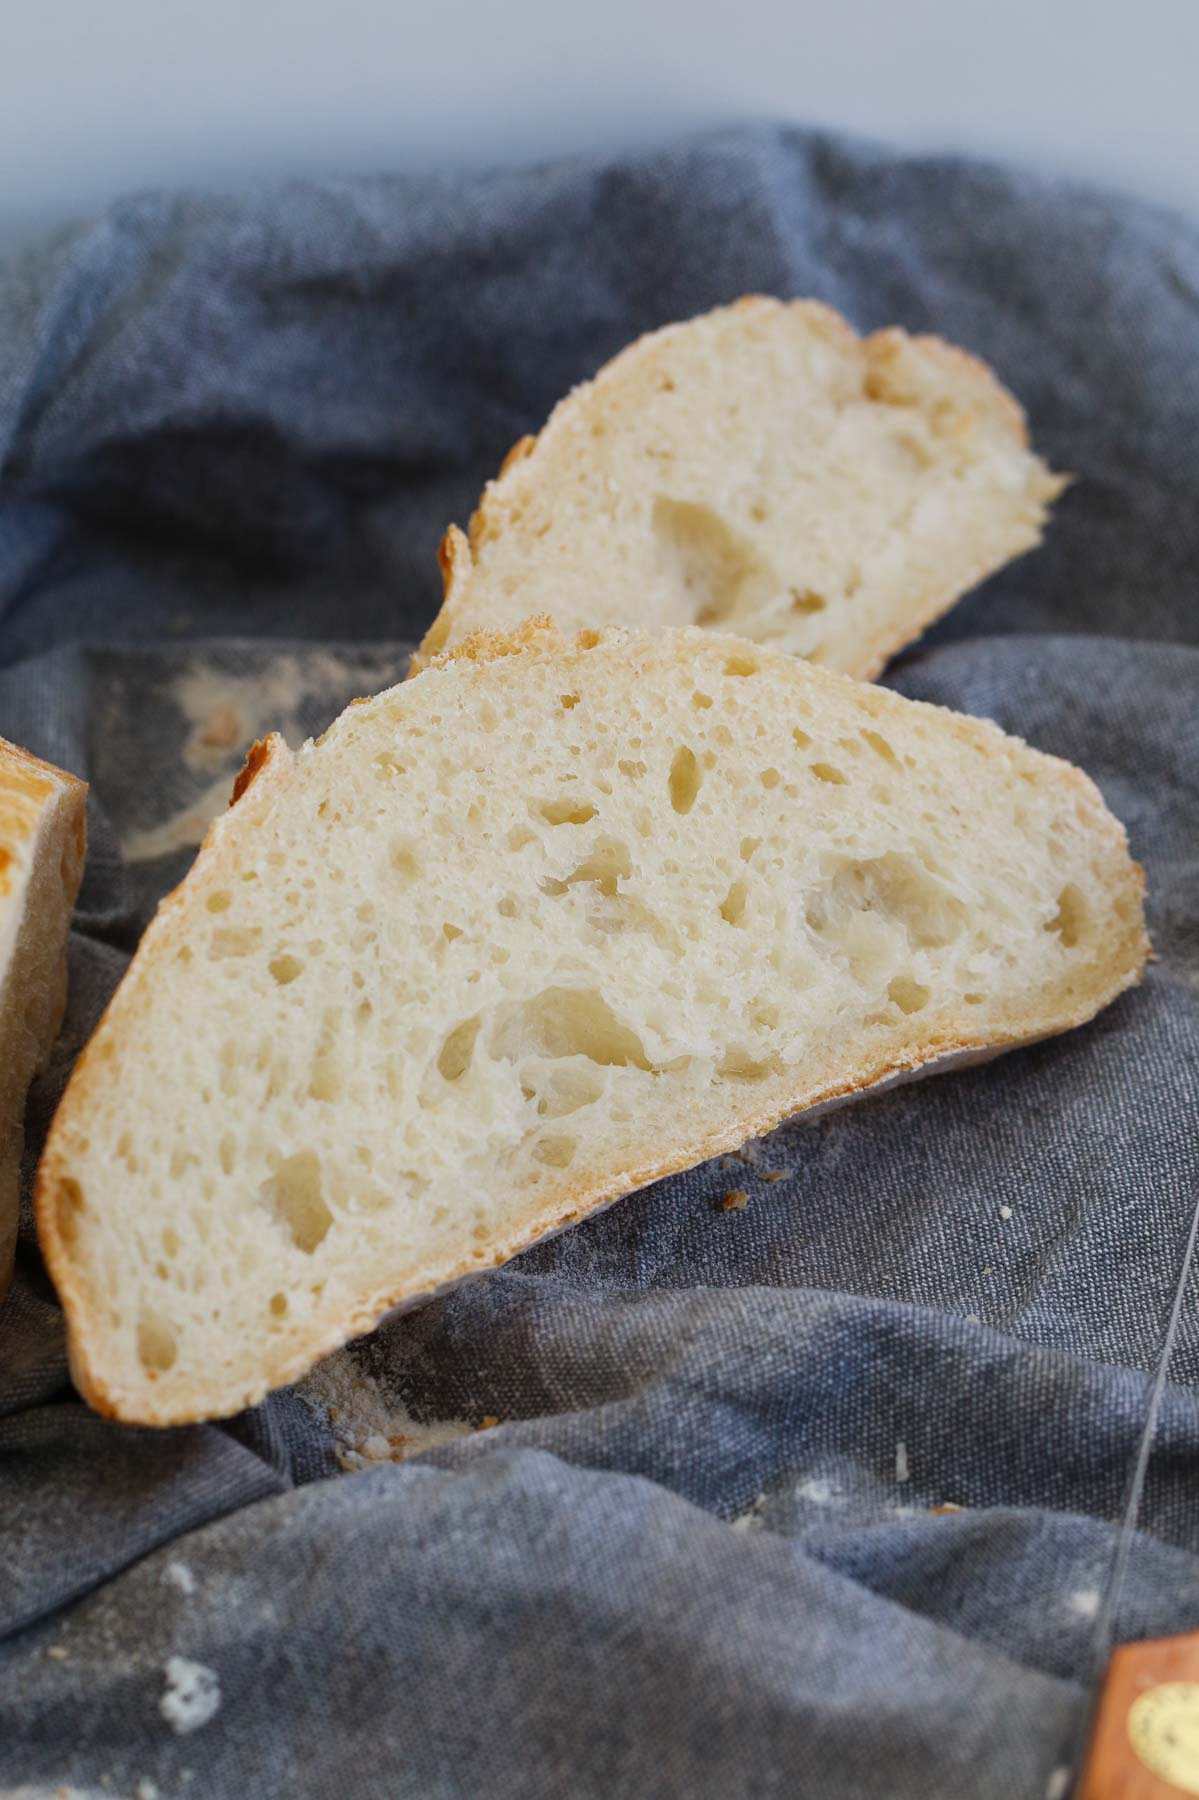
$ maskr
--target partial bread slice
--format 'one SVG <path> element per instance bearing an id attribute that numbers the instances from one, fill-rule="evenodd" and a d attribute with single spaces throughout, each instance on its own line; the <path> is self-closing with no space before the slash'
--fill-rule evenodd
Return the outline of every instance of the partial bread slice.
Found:
<path id="1" fill-rule="evenodd" d="M 423 642 L 416 667 L 476 629 L 510 630 L 531 614 L 549 614 L 562 630 L 619 625 L 647 629 L 698 624 L 755 640 L 866 679 L 981 579 L 1039 542 L 1050 503 L 1065 483 L 1029 451 L 1022 410 L 984 364 L 939 340 L 887 329 L 862 340 L 840 316 L 820 303 L 752 298 L 640 339 L 559 405 L 539 437 L 519 441 L 483 497 L 466 537 L 452 526 L 442 545 L 444 606 Z"/>
<path id="2" fill-rule="evenodd" d="M 0 738 L 0 1298 L 6 1292 L 11 1276 L 17 1235 L 25 1101 L 30 1082 L 47 1060 L 60 1026 L 66 998 L 66 943 L 84 863 L 87 785 Z"/>
<path id="3" fill-rule="evenodd" d="M 184 884 L 163 905 L 74 1076 L 52 1128 L 37 1186 L 41 1241 L 67 1312 L 74 1378 L 93 1406 L 131 1421 L 170 1424 L 247 1406 L 392 1308 L 494 1264 L 639 1185 L 733 1147 L 789 1115 L 956 1054 L 973 1057 L 1079 1024 L 1139 977 L 1146 953 L 1140 876 L 1118 825 L 1085 775 L 978 722 L 858 684 L 739 640 L 698 631 L 561 638 L 529 626 L 519 637 L 475 640 L 443 664 L 345 712 L 320 741 L 292 754 L 277 736 L 258 747 Z"/>

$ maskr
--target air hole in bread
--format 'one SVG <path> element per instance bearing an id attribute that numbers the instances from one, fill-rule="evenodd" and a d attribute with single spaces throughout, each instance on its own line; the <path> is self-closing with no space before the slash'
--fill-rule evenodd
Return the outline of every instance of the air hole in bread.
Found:
<path id="1" fill-rule="evenodd" d="M 860 735 L 870 748 L 884 760 L 892 766 L 898 768 L 902 766 L 898 757 L 887 739 L 879 733 L 871 729 L 862 729 Z"/>
<path id="2" fill-rule="evenodd" d="M 1064 948 L 1074 948 L 1086 933 L 1089 916 L 1086 900 L 1078 887 L 1068 883 L 1059 893 L 1056 914 L 1046 925 L 1046 929 L 1057 934 Z"/>
<path id="3" fill-rule="evenodd" d="M 570 694 L 564 694 L 560 696 L 560 703 L 564 710 L 572 710 L 579 702 L 580 695 L 572 693 Z"/>
<path id="4" fill-rule="evenodd" d="M 775 573 L 754 547 L 711 507 L 659 496 L 653 506 L 652 521 L 663 576 L 678 598 L 680 614 L 688 622 L 710 627 L 729 626 L 757 607 L 765 596 L 779 585 Z"/>
<path id="5" fill-rule="evenodd" d="M 536 834 L 527 826 L 519 825 L 513 827 L 508 833 L 506 841 L 508 849 L 515 853 L 537 841 Z"/>
<path id="6" fill-rule="evenodd" d="M 732 883 L 720 907 L 720 914 L 729 925 L 743 928 L 748 889 L 745 882 L 737 881 Z"/>
<path id="7" fill-rule="evenodd" d="M 421 876 L 421 862 L 415 846 L 407 840 L 400 840 L 393 845 L 391 853 L 391 863 L 393 868 L 402 879 L 405 885 L 416 881 Z"/>
<path id="8" fill-rule="evenodd" d="M 552 986 L 526 1001 L 500 1008 L 490 1043 L 491 1056 L 516 1061 L 528 1055 L 557 1059 L 579 1055 L 600 1066 L 634 1066 L 648 1071 L 651 1066 L 639 1036 L 617 1018 L 599 991 Z"/>
<path id="9" fill-rule="evenodd" d="M 724 671 L 726 675 L 734 677 L 749 677 L 759 673 L 761 666 L 757 658 L 747 653 L 738 651 L 730 655 L 724 663 Z"/>
<path id="10" fill-rule="evenodd" d="M 232 1175 L 236 1162 L 236 1141 L 231 1133 L 226 1133 L 221 1136 L 218 1153 L 220 1164 L 223 1174 L 227 1176 Z"/>
<path id="11" fill-rule="evenodd" d="M 801 749 L 805 749 L 811 745 L 813 741 L 810 735 L 798 727 L 795 727 L 792 733 L 793 739 L 797 747 Z"/>
<path id="12" fill-rule="evenodd" d="M 154 1308 L 143 1307 L 137 1329 L 137 1354 L 144 1368 L 154 1374 L 169 1370 L 176 1360 L 178 1352 L 177 1338 L 169 1321 Z"/>
<path id="13" fill-rule="evenodd" d="M 598 838 L 588 856 L 567 878 L 562 890 L 579 883 L 594 882 L 605 896 L 614 897 L 618 892 L 618 881 L 631 878 L 632 864 L 628 847 L 622 841 L 609 837 Z"/>
<path id="14" fill-rule="evenodd" d="M 72 1178 L 61 1178 L 57 1185 L 55 1200 L 55 1221 L 59 1238 L 67 1245 L 74 1244 L 77 1240 L 79 1219 L 85 1209 L 84 1197 L 80 1184 Z"/>
<path id="15" fill-rule="evenodd" d="M 620 759 L 618 763 L 618 768 L 621 774 L 630 779 L 639 779 L 647 773 L 647 766 L 642 760 Z"/>
<path id="16" fill-rule="evenodd" d="M 288 1310 L 288 1299 L 286 1294 L 280 1291 L 273 1294 L 269 1302 L 269 1312 L 272 1317 L 279 1318 L 285 1316 Z"/>
<path id="17" fill-rule="evenodd" d="M 802 615 L 814 615 L 826 610 L 828 603 L 824 596 L 813 590 L 791 588 L 790 593 L 792 611 Z"/>
<path id="18" fill-rule="evenodd" d="M 906 1015 L 911 1015 L 923 1009 L 930 997 L 930 991 L 927 986 L 907 976 L 897 976 L 890 981 L 887 991 L 889 999 Z"/>
<path id="19" fill-rule="evenodd" d="M 323 1197 L 320 1162 L 314 1150 L 303 1150 L 281 1162 L 274 1175 L 260 1185 L 259 1199 L 287 1231 L 295 1247 L 307 1254 L 312 1254 L 324 1240 L 333 1222 L 333 1216 Z"/>
<path id="20" fill-rule="evenodd" d="M 690 811 L 698 794 L 702 777 L 695 754 L 688 746 L 681 746 L 676 752 L 672 762 L 669 777 L 670 798 L 673 809 L 677 814 L 684 815 Z"/>
<path id="21" fill-rule="evenodd" d="M 217 961 L 251 956 L 258 949 L 262 936 L 262 927 L 228 927 L 216 929 L 213 933 L 209 945 L 208 955 L 210 960 Z"/>
<path id="22" fill-rule="evenodd" d="M 132 1137 L 128 1131 L 124 1131 L 118 1139 L 116 1147 L 116 1153 L 126 1165 L 131 1174 L 136 1174 L 138 1169 L 138 1160 L 133 1148 Z"/>
<path id="23" fill-rule="evenodd" d="M 537 1115 L 551 1119 L 566 1116 L 593 1104 L 603 1096 L 606 1080 L 592 1069 L 584 1068 L 573 1062 L 551 1064 L 537 1100 Z M 537 1090 L 528 1088 L 526 1097 L 532 1098 Z"/>
<path id="24" fill-rule="evenodd" d="M 596 808 L 592 804 L 567 797 L 539 803 L 538 810 L 541 817 L 551 826 L 584 824 L 596 816 Z"/>
<path id="25" fill-rule="evenodd" d="M 837 766 L 824 762 L 818 762 L 810 765 L 811 774 L 817 779 L 830 784 L 839 785 L 848 785 L 849 778 Z"/>
<path id="26" fill-rule="evenodd" d="M 303 970 L 303 962 L 293 955 L 285 954 L 270 960 L 269 971 L 274 980 L 281 986 L 285 986 L 296 980 Z"/>
<path id="27" fill-rule="evenodd" d="M 399 762 L 391 750 L 385 749 L 376 754 L 373 760 L 373 766 L 378 776 L 389 779 L 406 773 L 405 766 Z"/>
<path id="28" fill-rule="evenodd" d="M 173 1181 L 181 1180 L 189 1167 L 198 1162 L 198 1158 L 181 1145 L 176 1145 L 170 1155 L 169 1170 L 170 1176 Z M 130 1164 L 130 1173 L 136 1173 L 136 1167 Z"/>
<path id="29" fill-rule="evenodd" d="M 547 1136 L 537 1141 L 533 1148 L 532 1154 L 535 1160 L 549 1167 L 560 1168 L 567 1167 L 573 1159 L 577 1148 L 577 1140 L 567 1136 Z"/>
<path id="30" fill-rule="evenodd" d="M 717 1067 L 716 1072 L 719 1078 L 744 1082 L 758 1082 L 780 1073 L 782 1065 L 780 1059 L 776 1056 L 760 1059 L 754 1057 L 745 1047 L 734 1045 L 728 1049 Z"/>
<path id="31" fill-rule="evenodd" d="M 161 1241 L 163 1252 L 169 1259 L 177 1255 L 180 1248 L 180 1240 L 177 1232 L 172 1227 L 166 1226 L 161 1235 Z"/>
<path id="32" fill-rule="evenodd" d="M 331 1048 L 319 1050 L 313 1062 L 308 1089 L 309 1098 L 320 1103 L 335 1103 L 343 1097 L 344 1084 L 340 1063 L 335 1052 Z"/>
<path id="33" fill-rule="evenodd" d="M 843 937 L 855 915 L 866 914 L 882 925 L 890 921 L 902 927 L 912 947 L 923 949 L 944 947 L 960 936 L 969 924 L 969 910 L 965 903 L 941 884 L 915 855 L 894 851 L 875 858 L 839 860 L 827 855 L 822 862 L 830 878 L 806 900 L 806 917 L 813 930 L 831 937 Z"/>
<path id="34" fill-rule="evenodd" d="M 742 860 L 749 861 L 760 846 L 761 839 L 747 836 L 740 841 L 739 853 Z"/>
<path id="35" fill-rule="evenodd" d="M 447 942 L 451 942 L 463 935 L 463 929 L 452 923 L 447 921 L 442 925 L 442 933 Z"/>
<path id="36" fill-rule="evenodd" d="M 206 908 L 210 913 L 218 914 L 229 910 L 232 904 L 232 895 L 226 890 L 217 890 L 208 895 L 206 902 Z"/>
<path id="37" fill-rule="evenodd" d="M 461 1022 L 446 1036 L 437 1060 L 438 1071 L 447 1082 L 460 1080 L 470 1066 L 481 1021 L 476 1015 Z"/>
<path id="38" fill-rule="evenodd" d="M 968 1005 L 980 1005 L 984 1003 L 985 997 L 982 993 L 971 992 L 963 995 L 964 1003 Z"/>
<path id="39" fill-rule="evenodd" d="M 762 786 L 767 789 L 772 789 L 778 786 L 782 779 L 780 772 L 774 768 L 768 768 L 761 773 L 760 778 Z"/>

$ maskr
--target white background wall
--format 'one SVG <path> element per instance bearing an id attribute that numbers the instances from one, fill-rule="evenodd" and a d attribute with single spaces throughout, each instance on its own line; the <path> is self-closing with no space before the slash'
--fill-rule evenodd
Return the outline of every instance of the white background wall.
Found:
<path id="1" fill-rule="evenodd" d="M 766 116 L 847 127 L 912 148 L 970 150 L 1099 180 L 1199 213 L 1199 0 L 619 0 L 426 0 L 420 5 L 350 0 L 0 0 L 0 240 L 10 241 L 134 186 L 239 180 L 251 175 L 489 163 L 661 142 L 689 128 Z"/>

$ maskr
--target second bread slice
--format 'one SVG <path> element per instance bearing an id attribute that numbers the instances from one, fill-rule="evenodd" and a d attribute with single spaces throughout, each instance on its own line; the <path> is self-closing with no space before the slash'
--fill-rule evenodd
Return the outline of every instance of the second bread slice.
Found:
<path id="1" fill-rule="evenodd" d="M 345 712 L 320 741 L 292 754 L 278 737 L 259 747 L 182 887 L 165 902 L 72 1079 L 38 1174 L 39 1230 L 67 1314 L 73 1373 L 92 1404 L 127 1420 L 168 1424 L 249 1405 L 394 1306 L 490 1265 L 637 1186 L 735 1146 L 790 1114 L 954 1056 L 975 1057 L 1080 1023 L 1139 977 L 1145 955 L 1140 879 L 1120 828 L 1085 775 L 980 723 L 860 685 L 739 640 L 695 631 L 562 639 L 531 628 L 518 637 L 470 643 L 459 657 Z"/>
<path id="2" fill-rule="evenodd" d="M 521 440 L 482 498 L 467 537 L 452 527 L 443 542 L 444 606 L 425 639 L 418 664 L 478 628 L 509 630 L 530 614 L 548 614 L 562 630 L 621 624 L 644 629 L 693 625 L 734 633 L 866 679 L 980 579 L 1038 543 L 1051 501 L 1064 484 L 1029 450 L 1022 411 L 983 363 L 938 339 L 889 329 L 861 339 L 840 316 L 820 303 L 753 298 L 641 338 L 558 406 L 539 437 Z"/>

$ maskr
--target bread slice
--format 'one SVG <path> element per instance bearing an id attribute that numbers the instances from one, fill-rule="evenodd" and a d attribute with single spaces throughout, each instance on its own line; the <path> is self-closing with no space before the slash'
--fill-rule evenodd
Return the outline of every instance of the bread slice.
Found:
<path id="1" fill-rule="evenodd" d="M 394 1307 L 508 1259 L 533 1241 L 649 1181 L 729 1149 L 792 1114 L 955 1055 L 975 1057 L 1079 1024 L 1139 977 L 1146 954 L 1141 878 L 1119 826 L 1086 776 L 982 723 L 861 685 L 738 639 L 698 631 L 559 635 L 532 625 L 514 637 L 475 640 L 414 680 L 350 707 L 318 741 L 293 754 L 276 735 L 257 747 L 185 883 L 164 903 L 74 1075 L 53 1126 L 37 1184 L 41 1241 L 67 1312 L 75 1381 L 95 1407 L 126 1420 L 162 1424 L 230 1413 L 255 1401 Z"/>
<path id="2" fill-rule="evenodd" d="M 939 340 L 889 329 L 861 339 L 837 313 L 820 303 L 752 298 L 641 338 L 558 406 L 539 438 L 521 439 L 485 492 L 466 537 L 452 526 L 442 545 L 444 605 L 421 646 L 417 667 L 476 628 L 510 630 L 530 614 L 548 614 L 565 630 L 619 624 L 644 629 L 696 624 L 745 637 L 867 679 L 974 584 L 1039 541 L 1050 503 L 1065 483 L 1029 451 L 1022 410 L 984 364 Z"/>
<path id="3" fill-rule="evenodd" d="M 82 874 L 85 849 L 86 784 L 0 738 L 0 1298 L 10 1283 L 17 1235 L 25 1101 L 30 1082 L 47 1059 L 60 1026 L 66 998 L 66 946 L 72 912 Z"/>

